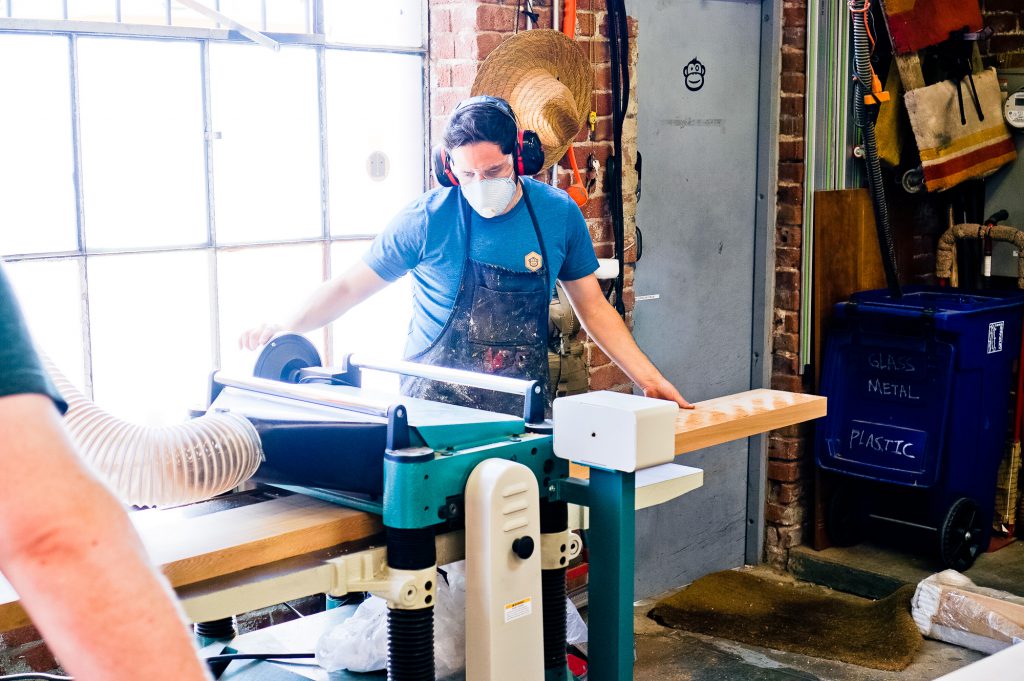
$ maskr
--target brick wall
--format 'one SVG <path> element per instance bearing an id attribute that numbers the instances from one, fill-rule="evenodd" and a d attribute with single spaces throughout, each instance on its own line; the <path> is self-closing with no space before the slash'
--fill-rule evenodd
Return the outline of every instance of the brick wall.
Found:
<path id="1" fill-rule="evenodd" d="M 29 625 L 0 634 L 0 675 L 37 672 L 56 674 L 64 674 L 47 647 L 42 641 L 38 632 L 33 626 Z"/>
<path id="2" fill-rule="evenodd" d="M 982 48 L 983 55 L 987 56 L 996 68 L 1024 68 L 1024 2 L 1020 0 L 982 0 L 981 4 L 986 25 L 993 29 L 994 35 Z"/>
<path id="3" fill-rule="evenodd" d="M 430 37 L 431 145 L 439 140 L 449 116 L 459 101 L 468 97 L 479 66 L 489 53 L 515 30 L 516 1 L 511 0 L 429 0 Z M 592 136 L 588 129 L 581 132 L 573 149 L 582 173 L 591 154 L 599 161 L 601 169 L 596 186 L 583 210 L 598 257 L 611 258 L 614 251 L 612 229 L 604 186 L 604 173 L 612 147 L 611 96 L 607 15 L 605 0 L 577 0 L 576 37 L 585 54 L 589 56 L 595 72 L 594 108 L 599 116 Z M 631 326 L 634 297 L 632 282 L 635 257 L 636 123 L 637 104 L 634 87 L 623 129 L 623 180 L 626 257 L 624 300 L 627 311 L 626 320 Z M 591 373 L 591 389 L 631 391 L 632 385 L 626 376 L 581 332 L 586 348 L 585 356 Z M 534 0 L 535 10 L 539 15 L 536 27 L 552 29 L 551 0 Z M 631 44 L 630 67 L 632 73 L 636 64 L 636 22 L 631 19 L 629 25 Z M 558 184 L 564 188 L 569 186 L 571 177 L 567 159 L 563 159 Z M 525 20 L 520 17 L 519 30 L 525 30 Z M 543 178 L 546 182 L 550 176 L 546 171 Z"/>
<path id="4" fill-rule="evenodd" d="M 799 372 L 799 338 L 800 266 L 803 213 L 805 75 L 806 69 L 806 0 L 784 0 L 778 160 L 778 185 L 775 242 L 775 290 L 772 338 L 772 388 L 802 393 L 806 386 Z M 785 567 L 789 548 L 802 542 L 806 522 L 810 520 L 808 505 L 811 471 L 804 427 L 795 426 L 770 433 L 768 449 L 765 559 L 775 567 Z"/>

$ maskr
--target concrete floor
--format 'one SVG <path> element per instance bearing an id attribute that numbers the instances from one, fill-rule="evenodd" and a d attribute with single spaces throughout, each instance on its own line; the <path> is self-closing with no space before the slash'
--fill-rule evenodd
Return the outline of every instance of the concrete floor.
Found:
<path id="1" fill-rule="evenodd" d="M 892 543 L 867 543 L 845 548 L 829 548 L 819 552 L 804 545 L 791 550 L 790 570 L 801 579 L 858 595 L 875 598 L 887 595 L 904 583 L 916 583 L 942 568 L 928 551 L 906 551 Z M 997 589 L 1024 596 L 1024 541 L 1017 541 L 997 551 L 982 554 L 971 568 L 963 573 L 978 585 Z"/>
<path id="2" fill-rule="evenodd" d="M 926 640 L 915 662 L 901 672 L 885 672 L 840 662 L 773 650 L 719 638 L 663 627 L 645 616 L 657 599 L 637 603 L 634 620 L 637 650 L 635 681 L 787 681 L 795 679 L 811 681 L 930 681 L 984 657 L 981 653 L 939 642 Z M 758 567 L 754 572 L 771 572 L 765 567 Z M 838 593 L 836 597 L 850 597 Z"/>
<path id="3" fill-rule="evenodd" d="M 884 672 L 838 662 L 767 649 L 727 640 L 663 627 L 646 617 L 655 600 L 638 604 L 635 616 L 638 656 L 635 679 L 641 681 L 785 681 L 793 679 L 831 681 L 930 681 L 984 657 L 981 653 L 927 639 L 915 662 L 903 672 Z M 870 598 L 884 597 L 903 584 L 915 583 L 942 569 L 926 545 L 907 550 L 894 540 L 817 551 L 805 546 L 793 548 L 789 566 L 792 578 L 813 582 L 835 590 Z M 1018 541 L 995 552 L 982 554 L 965 574 L 977 584 L 1024 596 L 1024 541 Z M 768 567 L 758 567 L 754 571 L 768 571 Z"/>
<path id="4" fill-rule="evenodd" d="M 916 661 L 902 672 L 884 672 L 834 661 L 766 649 L 727 640 L 662 627 L 642 614 L 636 617 L 637 662 L 635 670 L 635 681 L 787 681 L 795 679 L 817 681 L 931 681 L 983 657 L 980 653 L 933 641 L 926 641 Z"/>

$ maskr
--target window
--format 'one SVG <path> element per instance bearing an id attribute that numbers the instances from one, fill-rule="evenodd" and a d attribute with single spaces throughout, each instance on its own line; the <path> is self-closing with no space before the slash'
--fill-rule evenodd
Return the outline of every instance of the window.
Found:
<path id="1" fill-rule="evenodd" d="M 249 371 L 256 355 L 237 350 L 240 331 L 260 321 L 277 319 L 296 307 L 318 283 L 350 267 L 393 215 L 425 188 L 423 81 L 425 28 L 423 0 L 390 0 L 353 6 L 345 0 L 204 0 L 205 5 L 280 43 L 280 50 L 268 49 L 175 0 L 0 0 L 0 222 L 0 252 L 39 347 L 76 383 L 117 416 L 147 424 L 180 422 L 189 409 L 203 404 L 211 369 Z M 329 363 L 350 351 L 398 358 L 404 346 L 410 307 L 408 282 L 403 279 L 328 328 L 308 335 Z M 395 377 L 366 375 L 368 386 L 396 390 Z"/>

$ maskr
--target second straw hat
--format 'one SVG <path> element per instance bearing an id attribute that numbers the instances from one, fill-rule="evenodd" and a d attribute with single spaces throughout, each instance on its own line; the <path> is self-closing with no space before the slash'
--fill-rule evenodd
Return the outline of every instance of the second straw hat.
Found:
<path id="1" fill-rule="evenodd" d="M 591 105 L 594 75 L 589 61 L 576 42 L 560 32 L 549 29 L 537 29 L 518 33 L 506 40 L 491 53 L 480 67 L 470 94 L 499 97 L 509 102 L 518 119 L 521 129 L 535 130 L 540 138 L 545 154 L 544 168 L 548 168 L 564 155 L 575 137 L 587 122 Z"/>

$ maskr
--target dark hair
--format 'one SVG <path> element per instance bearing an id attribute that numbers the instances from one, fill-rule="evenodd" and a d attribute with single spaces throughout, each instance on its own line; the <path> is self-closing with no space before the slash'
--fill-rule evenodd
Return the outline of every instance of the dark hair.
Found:
<path id="1" fill-rule="evenodd" d="M 451 150 L 469 144 L 480 142 L 490 142 L 498 145 L 504 155 L 512 153 L 517 139 L 517 125 L 508 115 L 495 106 L 484 104 L 471 104 L 455 112 L 450 119 L 443 136 L 443 143 L 446 149 Z"/>

